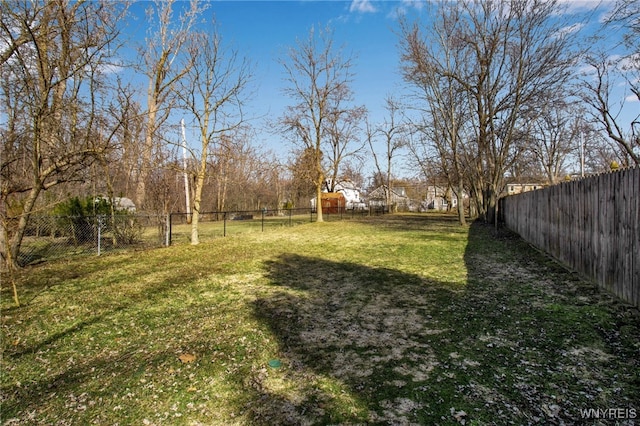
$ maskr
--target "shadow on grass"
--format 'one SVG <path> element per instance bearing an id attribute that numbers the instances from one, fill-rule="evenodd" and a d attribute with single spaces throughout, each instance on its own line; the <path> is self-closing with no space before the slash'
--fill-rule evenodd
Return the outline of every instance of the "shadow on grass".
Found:
<path id="1" fill-rule="evenodd" d="M 33 283 L 37 302 L 29 309 L 3 312 L 3 341 L 2 422 L 15 415 L 24 424 L 127 424 L 141 424 L 144 419 L 156 424 L 286 424 L 457 424 L 464 419 L 467 424 L 581 424 L 579 409 L 600 408 L 637 408 L 640 400 L 639 356 L 640 326 L 637 311 L 612 299 L 534 251 L 516 237 L 476 224 L 470 226 L 464 261 L 468 276 L 466 286 L 427 279 L 392 268 L 373 268 L 358 263 L 285 253 L 263 264 L 270 287 L 264 289 L 261 271 L 252 271 L 245 287 L 246 270 L 234 269 L 244 250 L 221 262 L 210 246 L 175 252 L 170 256 L 131 257 L 66 264 L 42 269 L 46 284 Z M 437 218 L 389 217 L 390 229 L 413 231 L 434 229 L 439 240 L 446 239 L 439 230 L 450 227 L 452 238 L 459 240 L 463 232 L 453 222 L 439 223 Z M 274 351 L 274 335 L 282 368 L 272 369 L 262 362 Z M 192 364 L 182 364 L 177 356 L 185 351 L 198 356 Z M 18 329 L 31 333 L 20 343 L 12 345 Z M 44 315 L 55 303 L 56 317 Z M 238 274 L 228 286 L 223 279 Z M 100 271 L 106 267 L 115 269 L 106 275 Z"/>
<path id="2" fill-rule="evenodd" d="M 373 224 L 378 223 L 382 226 L 394 230 L 400 230 L 404 231 L 411 230 L 436 230 L 441 231 L 446 229 L 450 229 L 459 232 L 461 228 L 457 217 L 450 214 L 442 213 L 416 214 L 418 213 L 405 213 L 403 214 L 398 214 L 375 216 L 368 217 L 361 219 Z"/>
<path id="3" fill-rule="evenodd" d="M 395 270 L 371 268 L 356 264 L 289 254 L 265 265 L 270 281 L 281 290 L 255 301 L 255 315 L 275 333 L 281 348 L 287 385 L 271 388 L 266 382 L 255 387 L 260 396 L 250 409 L 255 424 L 322 424 L 345 423 L 389 424 L 457 424 L 461 422 L 534 424 L 581 423 L 583 409 L 606 407 L 637 409 L 640 400 L 638 342 L 640 331 L 637 310 L 622 305 L 536 252 L 511 233 L 473 223 L 464 257 L 468 273 L 468 284 L 462 289 Z M 423 226 L 415 218 L 408 222 L 396 221 L 396 228 Z"/>
<path id="4" fill-rule="evenodd" d="M 437 319 L 429 318 L 429 312 L 439 303 L 452 297 L 449 288 L 428 282 L 417 276 L 389 269 L 375 269 L 347 262 L 336 262 L 296 255 L 285 255 L 266 265 L 269 279 L 283 290 L 255 301 L 256 316 L 267 324 L 280 341 L 289 378 L 293 383 L 293 400 L 263 391 L 262 399 L 267 403 L 255 408 L 255 420 L 264 424 L 282 422 L 281 412 L 290 413 L 284 423 L 295 424 L 310 422 L 315 424 L 390 421 L 397 420 L 419 407 L 399 400 L 413 397 L 435 366 L 436 358 L 430 343 L 433 337 L 447 332 Z"/>

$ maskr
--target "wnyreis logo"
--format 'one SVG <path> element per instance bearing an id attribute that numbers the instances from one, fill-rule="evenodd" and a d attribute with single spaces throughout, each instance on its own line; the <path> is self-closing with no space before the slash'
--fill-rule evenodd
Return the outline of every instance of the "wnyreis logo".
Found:
<path id="1" fill-rule="evenodd" d="M 580 414 L 583 419 L 637 419 L 637 410 L 634 408 L 609 408 L 605 409 L 595 408 L 588 408 L 586 409 L 581 409 Z"/>

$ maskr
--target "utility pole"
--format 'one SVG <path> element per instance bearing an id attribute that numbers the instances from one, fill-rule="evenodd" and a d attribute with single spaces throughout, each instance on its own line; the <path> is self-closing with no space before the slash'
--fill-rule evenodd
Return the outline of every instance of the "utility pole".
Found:
<path id="1" fill-rule="evenodd" d="M 181 119 L 182 139 L 183 161 L 183 165 L 184 185 L 185 189 L 186 211 L 186 219 L 187 223 L 191 223 L 190 197 L 189 184 L 189 180 L 187 170 L 187 154 L 186 137 L 184 119 Z"/>

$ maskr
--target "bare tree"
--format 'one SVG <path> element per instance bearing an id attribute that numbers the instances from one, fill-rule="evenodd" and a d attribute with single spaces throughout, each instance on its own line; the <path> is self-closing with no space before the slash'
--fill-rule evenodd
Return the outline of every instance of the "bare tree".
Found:
<path id="1" fill-rule="evenodd" d="M 614 9 L 605 22 L 605 30 L 611 29 L 612 27 L 621 26 L 625 31 L 623 35 L 623 43 L 628 48 L 629 56 L 632 57 L 637 61 L 637 56 L 640 51 L 640 4 L 635 0 L 617 0 Z M 637 94 L 637 89 L 640 82 L 635 79 L 635 93 Z"/>
<path id="2" fill-rule="evenodd" d="M 624 81 L 635 100 L 640 102 L 640 53 L 636 53 L 637 57 L 629 59 L 618 58 L 611 58 L 604 53 L 599 56 L 593 55 L 587 60 L 594 73 L 587 75 L 583 82 L 584 93 L 583 100 L 591 107 L 590 112 L 592 117 L 604 131 L 610 139 L 618 145 L 624 154 L 623 160 L 625 165 L 635 164 L 640 166 L 640 114 L 637 113 L 631 117 L 630 123 L 626 123 L 624 112 L 627 101 L 625 98 L 612 97 L 612 91 L 619 81 Z"/>
<path id="3" fill-rule="evenodd" d="M 210 141 L 206 179 L 203 189 L 203 203 L 206 201 L 214 210 L 219 212 L 231 209 L 239 209 L 243 210 L 248 207 L 246 203 L 249 189 L 253 184 L 253 175 L 261 173 L 264 167 L 261 161 L 262 154 L 255 149 L 251 144 L 253 137 L 252 130 L 246 123 L 234 129 L 218 135 Z"/>
<path id="4" fill-rule="evenodd" d="M 332 32 L 328 29 L 317 31 L 312 27 L 306 40 L 299 40 L 296 46 L 289 49 L 287 58 L 279 60 L 284 68 L 288 86 L 283 91 L 295 104 L 289 107 L 280 121 L 283 129 L 299 147 L 303 149 L 311 157 L 314 169 L 312 173 L 315 179 L 317 222 L 323 222 L 321 201 L 322 187 L 325 181 L 326 170 L 323 164 L 323 150 L 327 150 L 331 141 L 335 141 L 336 136 L 331 137 L 327 131 L 327 126 L 332 120 L 343 119 L 339 113 L 342 103 L 350 100 L 352 96 L 350 88 L 352 59 L 344 56 L 341 51 L 334 49 Z M 339 124 L 329 127 L 334 130 L 340 129 Z"/>
<path id="5" fill-rule="evenodd" d="M 387 114 L 383 122 L 372 127 L 368 122 L 366 126 L 367 142 L 370 148 L 378 174 L 384 177 L 384 190 L 387 208 L 391 208 L 392 204 L 391 183 L 393 160 L 399 150 L 407 146 L 407 125 L 400 120 L 400 103 L 391 96 L 389 94 L 385 100 L 385 107 Z M 381 161 L 375 147 L 377 138 L 381 138 L 384 144 L 384 162 Z"/>
<path id="6" fill-rule="evenodd" d="M 113 194 L 122 194 L 133 199 L 133 194 L 135 190 L 136 176 L 142 156 L 142 146 L 144 139 L 144 115 L 141 104 L 136 100 L 137 92 L 130 84 L 126 85 L 118 81 L 113 102 L 108 109 L 108 115 L 112 121 L 121 123 L 115 135 L 116 139 L 112 150 L 106 159 L 113 179 Z"/>
<path id="7" fill-rule="evenodd" d="M 582 114 L 576 109 L 558 99 L 537 111 L 537 116 L 530 123 L 525 136 L 526 142 L 524 148 L 532 154 L 535 162 L 544 170 L 548 184 L 556 184 L 562 179 L 562 175 L 566 173 L 565 167 L 570 155 L 575 153 L 581 148 L 580 141 L 584 141 L 584 129 L 581 120 Z"/>
<path id="8" fill-rule="evenodd" d="M 215 201 L 215 207 L 218 212 L 224 211 L 227 205 L 227 194 L 230 181 L 232 178 L 232 170 L 238 161 L 238 155 L 242 148 L 238 149 L 237 144 L 233 142 L 237 139 L 229 134 L 221 135 L 218 143 L 214 143 L 211 161 L 211 168 L 217 172 L 212 176 L 215 183 L 214 193 L 216 194 Z"/>
<path id="9" fill-rule="evenodd" d="M 264 170 L 261 188 L 264 192 L 267 203 L 276 209 L 279 214 L 283 207 L 285 199 L 285 181 L 284 177 L 286 170 L 284 165 L 279 162 L 276 155 L 273 154 L 262 162 Z"/>
<path id="10" fill-rule="evenodd" d="M 341 174 L 342 178 L 350 181 L 354 183 L 357 188 L 363 188 L 365 184 L 365 177 L 363 173 L 363 167 L 365 163 L 366 159 L 364 156 L 362 158 L 358 157 L 351 158 L 343 165 Z"/>
<path id="11" fill-rule="evenodd" d="M 409 161 L 410 166 L 415 170 L 419 170 L 415 177 L 421 176 L 424 182 L 433 183 L 434 189 L 434 199 L 436 195 L 435 187 L 443 181 L 444 173 L 442 169 L 443 165 L 442 159 L 427 133 L 423 131 L 414 131 L 409 134 L 409 140 L 407 146 L 410 152 Z"/>
<path id="12" fill-rule="evenodd" d="M 315 193 L 316 189 L 316 183 L 318 180 L 315 156 L 315 151 L 311 148 L 304 148 L 293 153 L 293 157 L 289 162 L 289 169 L 292 179 L 291 185 L 292 201 L 296 206 L 303 201 L 308 205 L 308 197 Z"/>
<path id="13" fill-rule="evenodd" d="M 34 212 L 41 194 L 53 187 L 78 179 L 96 157 L 105 150 L 103 134 L 114 130 L 99 128 L 106 123 L 97 119 L 103 114 L 101 96 L 105 96 L 101 84 L 107 77 L 104 70 L 116 46 L 114 42 L 118 35 L 118 20 L 126 10 L 121 5 L 104 2 L 74 2 L 66 0 L 44 1 L 0 2 L 0 36 L 7 49 L 2 51 L 2 106 L 7 115 L 7 126 L 2 131 L 0 213 L 0 253 L 4 265 L 12 268 L 16 266 L 24 234 L 29 218 Z"/>
<path id="14" fill-rule="evenodd" d="M 457 210 L 460 224 L 465 224 L 464 197 L 465 163 L 464 139 L 470 137 L 464 133 L 470 124 L 470 115 L 464 86 L 455 75 L 465 67 L 467 59 L 465 50 L 460 48 L 463 42 L 461 38 L 463 21 L 460 16 L 461 9 L 440 9 L 441 19 L 437 20 L 430 35 L 439 49 L 430 49 L 424 40 L 419 37 L 418 28 L 404 26 L 405 38 L 407 42 L 403 58 L 405 65 L 403 72 L 404 78 L 414 86 L 416 100 L 415 107 L 420 113 L 422 122 L 413 124 L 415 128 L 424 135 L 417 140 L 429 143 L 434 149 L 439 160 L 439 168 L 446 178 L 448 187 L 453 188 L 458 199 Z"/>
<path id="15" fill-rule="evenodd" d="M 327 149 L 327 163 L 328 161 L 327 173 L 331 176 L 326 180 L 329 192 L 334 192 L 338 179 L 344 161 L 350 158 L 359 156 L 366 144 L 360 140 L 360 124 L 366 113 L 365 107 L 342 106 L 343 103 L 351 100 L 352 96 L 346 95 L 337 100 L 337 104 L 327 119 L 326 124 L 326 133 L 329 143 L 330 149 Z"/>
<path id="16" fill-rule="evenodd" d="M 465 95 L 471 119 L 469 129 L 475 132 L 463 145 L 471 184 L 481 215 L 490 221 L 494 219 L 499 195 L 503 189 L 505 172 L 518 155 L 514 140 L 524 124 L 526 110 L 542 103 L 547 93 L 552 93 L 565 84 L 570 75 L 569 70 L 573 63 L 572 34 L 561 31 L 564 24 L 557 14 L 557 3 L 537 0 L 481 2 L 467 1 L 440 4 L 436 7 L 437 15 L 429 22 L 441 22 L 436 35 L 447 35 L 442 38 L 430 36 L 431 30 L 424 32 L 419 25 L 403 25 L 401 45 L 405 68 L 421 74 L 427 70 L 439 72 L 438 68 L 424 68 L 424 59 L 444 57 L 440 52 L 455 50 L 457 57 L 465 60 L 455 62 L 453 67 L 442 67 L 440 78 L 454 79 Z"/>
<path id="17" fill-rule="evenodd" d="M 144 210 L 146 202 L 147 180 L 153 166 L 153 153 L 160 150 L 161 137 L 158 131 L 168 117 L 175 104 L 175 90 L 176 84 L 189 70 L 190 64 L 186 61 L 180 61 L 180 57 L 196 23 L 203 9 L 197 0 L 191 0 L 189 7 L 182 11 L 176 19 L 174 15 L 174 9 L 180 7 L 181 3 L 174 0 L 161 1 L 157 0 L 147 9 L 147 16 L 149 24 L 149 35 L 145 41 L 145 45 L 140 47 L 140 56 L 143 63 L 143 72 L 148 77 L 147 100 L 147 112 L 145 128 L 145 137 L 136 188 L 136 204 Z"/>
<path id="18" fill-rule="evenodd" d="M 203 189 L 207 172 L 208 159 L 211 154 L 210 146 L 217 141 L 222 144 L 225 140 L 224 134 L 232 132 L 244 123 L 242 111 L 243 96 L 251 77 L 248 61 L 239 59 L 237 52 L 223 47 L 221 38 L 215 27 L 207 33 L 194 33 L 190 39 L 188 47 L 188 61 L 190 65 L 179 84 L 178 96 L 181 104 L 194 118 L 200 142 L 199 153 L 191 151 L 196 160 L 192 219 L 191 224 L 191 244 L 199 245 L 198 228 Z"/>
<path id="19" fill-rule="evenodd" d="M 624 167 L 628 166 L 629 157 L 627 153 L 614 141 L 604 134 L 595 123 L 589 123 L 585 125 L 584 146 L 584 151 L 585 173 L 602 173 L 611 171 L 611 166 L 617 164 Z"/>

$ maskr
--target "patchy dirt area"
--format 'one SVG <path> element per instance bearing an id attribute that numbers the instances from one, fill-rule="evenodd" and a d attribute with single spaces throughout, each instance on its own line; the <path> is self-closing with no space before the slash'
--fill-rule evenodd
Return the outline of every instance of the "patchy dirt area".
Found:
<path id="1" fill-rule="evenodd" d="M 394 270 L 287 254 L 267 266 L 267 277 L 278 286 L 273 293 L 254 302 L 257 317 L 267 322 L 279 338 L 288 363 L 285 378 L 298 389 L 293 393 L 304 396 L 287 408 L 293 424 L 356 422 L 383 424 L 595 424 L 610 422 L 614 409 L 623 409 L 616 424 L 636 424 L 635 412 L 640 416 L 640 317 L 637 310 L 617 301 L 512 236 L 494 238 L 491 229 L 478 226 L 472 232 L 465 256 L 469 279 L 464 289 Z M 328 403 L 326 389 L 312 384 L 328 376 L 353 397 L 343 406 Z M 273 402 L 268 379 L 262 386 L 263 396 Z M 266 414 L 263 408 L 256 419 Z"/>

